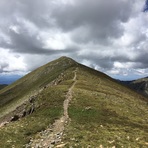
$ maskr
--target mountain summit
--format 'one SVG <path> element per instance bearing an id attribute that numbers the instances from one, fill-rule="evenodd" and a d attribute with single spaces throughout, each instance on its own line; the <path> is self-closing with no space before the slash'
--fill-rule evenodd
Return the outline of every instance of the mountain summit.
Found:
<path id="1" fill-rule="evenodd" d="M 105 74 L 80 64 L 70 58 L 62 57 L 41 67 L 40 67 L 17 81 L 11 85 L 6 87 L 0 91 L 0 147 L 14 147 L 18 148 L 23 147 L 36 147 L 40 148 L 55 147 L 101 147 L 99 148 L 108 147 L 147 147 L 148 144 L 147 139 L 147 133 L 146 129 L 148 129 L 147 122 L 148 113 L 147 106 L 147 99 L 124 86 L 119 83 Z"/>

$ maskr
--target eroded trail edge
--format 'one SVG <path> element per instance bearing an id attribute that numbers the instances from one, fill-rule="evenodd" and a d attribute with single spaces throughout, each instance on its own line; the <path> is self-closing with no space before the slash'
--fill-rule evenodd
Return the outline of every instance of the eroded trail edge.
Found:
<path id="1" fill-rule="evenodd" d="M 42 148 L 40 147 L 49 148 L 54 147 L 56 145 L 58 146 L 56 147 L 61 147 L 65 145 L 60 143 L 62 139 L 63 134 L 65 126 L 65 124 L 66 126 L 69 120 L 68 110 L 69 104 L 73 96 L 72 95 L 73 89 L 76 83 L 77 73 L 77 68 L 74 72 L 74 75 L 73 82 L 66 95 L 66 99 L 64 101 L 63 106 L 64 112 L 62 117 L 54 122 L 54 124 L 49 128 L 48 128 L 44 131 L 40 132 L 40 138 L 38 139 L 32 139 L 29 144 L 26 145 L 26 148 L 28 147 L 37 148 Z M 57 145 L 58 144 L 59 144 L 61 145 Z"/>

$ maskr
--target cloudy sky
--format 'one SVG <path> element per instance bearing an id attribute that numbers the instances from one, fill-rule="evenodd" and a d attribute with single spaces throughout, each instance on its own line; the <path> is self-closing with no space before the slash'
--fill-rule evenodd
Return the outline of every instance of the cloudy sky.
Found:
<path id="1" fill-rule="evenodd" d="M 20 75 L 25 74 L 44 64 L 61 56 L 68 56 L 76 60 L 81 63 L 94 68 L 107 74 L 115 78 L 126 79 L 133 79 L 148 76 L 148 14 L 145 0 L 66 0 L 0 0 L 0 75 L 11 75 L 18 74 Z"/>

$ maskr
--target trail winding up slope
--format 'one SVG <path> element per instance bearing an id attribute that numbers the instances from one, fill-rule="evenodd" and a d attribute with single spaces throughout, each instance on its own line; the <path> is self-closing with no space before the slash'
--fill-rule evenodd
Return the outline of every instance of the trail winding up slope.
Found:
<path id="1" fill-rule="evenodd" d="M 52 147 L 56 144 L 60 143 L 60 141 L 61 141 L 65 126 L 68 123 L 69 119 L 68 110 L 69 104 L 72 98 L 73 89 L 76 83 L 77 76 L 76 71 L 77 73 L 77 68 L 74 72 L 74 75 L 73 82 L 66 95 L 66 98 L 63 104 L 63 107 L 64 111 L 63 116 L 59 119 L 55 121 L 53 125 L 44 131 L 40 132 L 40 138 L 38 139 L 31 140 L 29 144 L 26 145 L 26 147 L 30 147 L 28 146 L 35 147 L 43 147 L 47 148 Z M 64 144 L 61 144 L 61 146 L 63 145 L 64 147 Z"/>

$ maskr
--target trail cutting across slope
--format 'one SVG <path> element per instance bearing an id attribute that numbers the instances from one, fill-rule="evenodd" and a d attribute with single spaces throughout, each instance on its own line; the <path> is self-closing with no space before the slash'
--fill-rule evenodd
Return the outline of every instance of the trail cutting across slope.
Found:
<path id="1" fill-rule="evenodd" d="M 68 91 L 66 95 L 66 98 L 63 104 L 63 107 L 64 111 L 63 115 L 60 119 L 56 120 L 52 126 L 44 131 L 43 130 L 40 134 L 40 138 L 38 139 L 32 139 L 29 144 L 26 145 L 26 147 L 30 147 L 30 146 L 35 148 L 39 148 L 43 147 L 46 148 L 50 148 L 54 146 L 55 144 L 59 144 L 61 141 L 63 134 L 65 126 L 68 122 L 69 121 L 69 117 L 68 112 L 69 102 L 71 101 L 72 97 L 72 95 L 73 89 L 76 83 L 77 73 L 76 75 L 77 70 L 77 68 L 74 72 L 73 84 L 71 86 Z M 58 145 L 61 146 L 65 144 L 60 144 L 62 145 Z"/>

